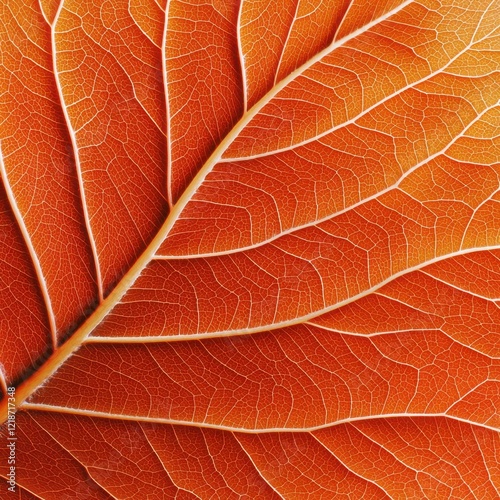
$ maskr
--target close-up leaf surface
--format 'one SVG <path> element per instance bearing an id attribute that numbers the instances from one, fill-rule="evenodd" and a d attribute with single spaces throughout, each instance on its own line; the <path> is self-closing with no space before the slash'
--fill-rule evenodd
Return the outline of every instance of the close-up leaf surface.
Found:
<path id="1" fill-rule="evenodd" d="M 238 0 L 4 0 L 0 6 L 0 417 L 2 443 L 10 443 L 15 422 L 14 482 L 6 445 L 0 459 L 3 494 L 24 499 L 213 499 L 218 498 L 307 499 L 496 499 L 500 492 L 500 0 Z"/>

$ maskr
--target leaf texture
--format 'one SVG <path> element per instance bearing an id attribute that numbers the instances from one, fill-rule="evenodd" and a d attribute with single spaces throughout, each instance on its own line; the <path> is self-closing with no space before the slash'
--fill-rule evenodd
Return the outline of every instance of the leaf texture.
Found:
<path id="1" fill-rule="evenodd" d="M 5 0 L 0 6 L 0 224 L 1 434 L 8 441 L 9 389 L 16 386 L 16 491 L 22 499 L 371 498 L 497 499 L 500 495 L 500 57 L 499 0 L 378 0 L 199 1 L 195 0 Z M 8 449 L 3 446 L 0 475 L 9 480 Z"/>

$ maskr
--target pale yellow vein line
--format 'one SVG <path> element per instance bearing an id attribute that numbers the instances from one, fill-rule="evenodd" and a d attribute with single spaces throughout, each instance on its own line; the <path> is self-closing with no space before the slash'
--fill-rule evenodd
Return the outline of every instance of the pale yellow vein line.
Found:
<path id="1" fill-rule="evenodd" d="M 22 407 L 24 410 L 52 412 L 66 414 L 127 421 L 176 425 L 222 430 L 240 433 L 251 434 L 264 434 L 278 432 L 296 433 L 299 432 L 312 432 L 318 430 L 353 422 L 383 419 L 402 418 L 434 418 L 438 417 L 463 422 L 475 427 L 479 427 L 497 432 L 500 431 L 498 427 L 493 426 L 469 420 L 448 414 L 446 409 L 446 412 L 426 413 L 421 412 L 409 413 L 392 413 L 371 415 L 359 417 L 352 417 L 307 427 L 292 427 L 286 428 L 280 427 L 258 428 L 251 429 L 193 421 L 187 421 L 157 417 L 150 417 L 103 412 L 46 404 L 24 403 Z"/>
<path id="2" fill-rule="evenodd" d="M 238 494 L 237 490 L 236 490 L 230 485 L 228 483 L 225 479 L 225 475 L 224 470 L 227 464 L 222 464 L 223 470 L 221 471 L 216 462 L 213 456 L 217 454 L 217 450 L 214 454 L 210 448 L 210 444 L 207 440 L 207 433 L 202 430 L 201 434 L 203 438 L 204 448 L 206 451 L 213 469 L 217 474 L 220 479 L 224 482 L 229 490 L 236 495 Z M 173 432 L 176 432 L 175 428 Z"/>
<path id="3" fill-rule="evenodd" d="M 17 204 L 15 197 L 9 182 L 4 162 L 1 143 L 0 144 L 0 174 L 2 179 L 9 203 L 23 238 L 34 268 L 45 306 L 48 320 L 53 349 L 57 349 L 57 329 L 55 316 L 52 305 L 47 283 L 37 254 L 35 250 L 29 233 L 26 226 L 22 215 Z"/>
<path id="4" fill-rule="evenodd" d="M 141 32 L 155 47 L 160 48 L 158 45 L 148 32 L 144 30 L 139 22 L 132 12 L 132 3 L 133 2 L 129 1 L 127 7 L 127 12 L 130 17 L 133 21 L 134 23 Z"/>
<path id="5" fill-rule="evenodd" d="M 199 173 L 200 179 L 204 179 L 215 163 L 221 161 L 222 155 L 232 142 L 249 122 L 284 88 L 313 65 L 337 48 L 343 45 L 352 39 L 367 31 L 378 24 L 381 20 L 377 18 L 371 22 L 341 39 L 332 43 L 280 81 L 249 110 L 235 126 L 222 142 L 205 164 Z M 386 17 L 392 16 L 413 2 L 415 0 L 407 0 L 388 13 Z"/>
<path id="6" fill-rule="evenodd" d="M 465 243 L 466 237 L 468 235 L 477 214 L 483 207 L 489 203 L 499 203 L 499 201 L 494 199 L 494 197 L 500 190 L 500 189 L 497 189 L 481 202 L 478 206 L 474 208 L 473 212 L 467 223 L 467 225 L 464 230 L 460 246 L 461 248 Z"/>
<path id="7" fill-rule="evenodd" d="M 390 330 L 367 334 L 332 328 L 316 323 L 309 321 L 304 323 L 305 325 L 309 325 L 313 327 L 318 328 L 322 330 L 334 333 L 351 337 L 359 337 L 368 339 L 377 337 L 381 336 L 404 334 L 411 332 L 439 332 L 445 334 L 441 329 L 436 327 L 428 328 L 423 327 L 421 328 L 403 328 L 400 330 Z"/>
<path id="8" fill-rule="evenodd" d="M 500 103 L 496 103 L 483 110 L 465 126 L 463 130 L 451 139 L 445 146 L 409 168 L 399 177 L 397 181 L 381 190 L 333 213 L 328 214 L 322 218 L 314 220 L 283 230 L 264 240 L 242 247 L 210 253 L 177 255 L 155 255 L 153 258 L 157 260 L 175 260 L 213 257 L 238 253 L 263 246 L 281 238 L 286 235 L 292 234 L 309 227 L 313 227 L 367 204 L 368 202 L 380 199 L 383 195 L 400 188 L 400 186 L 412 173 L 416 172 L 419 168 L 428 164 L 433 160 L 445 155 L 448 150 L 471 129 L 474 124 L 478 122 L 491 110 L 497 107 Z M 404 190 L 402 192 L 409 196 Z"/>
<path id="9" fill-rule="evenodd" d="M 0 387 L 3 395 L 4 397 L 7 393 L 7 386 L 5 369 L 2 363 L 0 363 Z"/>
<path id="10" fill-rule="evenodd" d="M 491 34 L 491 32 L 487 34 L 480 40 L 474 40 L 474 37 L 477 32 L 484 13 L 475 30 L 470 43 L 449 60 L 444 66 L 433 71 L 424 77 L 408 84 L 363 110 L 357 115 L 350 119 L 345 121 L 311 137 L 285 147 L 278 148 L 264 152 L 241 157 L 228 157 L 219 159 L 221 163 L 226 162 L 246 161 L 261 158 L 263 158 L 283 152 L 294 150 L 300 147 L 319 140 L 325 136 L 329 135 L 335 131 L 357 122 L 359 119 L 386 102 L 412 88 L 414 88 L 440 74 L 444 74 L 446 69 L 473 46 L 487 39 Z M 327 55 L 336 48 L 343 45 L 352 38 L 352 35 L 348 35 L 321 52 L 321 58 Z M 293 73 L 294 78 L 286 77 L 286 84 L 299 76 L 314 63 L 319 61 L 319 55 L 312 59 L 313 63 L 308 62 Z M 281 83 L 277 92 L 273 91 L 273 95 L 269 96 L 265 104 L 278 94 L 281 89 Z M 379 23 L 380 19 L 370 22 L 367 27 L 371 28 L 375 24 Z M 363 27 L 355 32 L 357 36 L 367 28 Z M 391 17 L 398 9 L 390 13 Z"/>
<path id="11" fill-rule="evenodd" d="M 170 0 L 167 0 L 165 10 L 165 14 L 162 38 L 161 57 L 162 61 L 162 74 L 165 97 L 166 113 L 166 128 L 167 168 L 166 176 L 167 186 L 167 201 L 169 209 L 172 210 L 173 205 L 172 184 L 172 154 L 171 145 L 170 114 L 168 84 L 167 61 L 166 51 L 168 19 L 168 15 L 170 4 Z"/>
<path id="12" fill-rule="evenodd" d="M 46 23 L 50 26 L 50 22 L 46 15 L 45 11 L 42 5 L 41 0 L 38 0 L 38 3 L 40 11 Z M 62 0 L 60 0 L 61 2 L 62 4 Z"/>
<path id="13" fill-rule="evenodd" d="M 472 296 L 479 298 L 485 301 L 494 303 L 497 306 L 496 302 L 500 299 L 500 295 L 497 297 L 488 297 L 487 295 L 472 291 L 450 282 L 435 276 L 432 274 L 422 269 L 422 273 L 425 274 L 434 280 L 442 283 L 449 287 Z"/>
<path id="14" fill-rule="evenodd" d="M 210 332 L 194 334 L 146 336 L 142 337 L 108 337 L 104 336 L 100 337 L 90 337 L 85 339 L 85 343 L 107 343 L 158 342 L 175 342 L 179 341 L 221 337 L 235 335 L 242 335 L 256 333 L 270 330 L 274 330 L 307 322 L 321 315 L 344 306 L 370 294 L 378 290 L 392 281 L 411 272 L 419 270 L 431 264 L 461 255 L 483 251 L 497 250 L 500 249 L 500 241 L 499 244 L 494 246 L 488 246 L 481 248 L 473 248 L 454 252 L 439 256 L 403 270 L 390 276 L 384 280 L 371 287 L 361 292 L 329 306 L 317 310 L 303 316 L 276 323 L 261 325 L 253 327 L 231 330 Z"/>
<path id="15" fill-rule="evenodd" d="M 243 99 L 243 109 L 246 114 L 248 107 L 248 94 L 247 75 L 245 61 L 241 36 L 241 18 L 243 10 L 243 6 L 247 0 L 241 0 L 239 8 L 236 30 L 237 38 L 238 52 L 241 68 Z"/>
<path id="16" fill-rule="evenodd" d="M 459 396 L 457 400 L 449 407 L 448 412 L 453 410 L 456 406 L 463 402 L 467 397 L 477 391 L 483 386 L 490 383 L 491 382 L 495 382 L 499 383 L 500 381 L 500 380 L 498 380 L 494 377 L 483 380 Z M 490 368 L 494 368 L 494 366 L 490 366 Z"/>
<path id="17" fill-rule="evenodd" d="M 98 292 L 99 302 L 102 302 L 103 298 L 102 276 L 97 249 L 88 212 L 84 184 L 76 136 L 67 109 L 57 68 L 57 50 L 55 38 L 56 38 L 56 26 L 62 10 L 64 1 L 61 1 L 51 27 L 51 41 L 53 68 L 54 77 L 61 106 L 64 117 L 71 142 L 76 168 L 76 173 L 81 201 L 81 204 L 85 227 L 88 237 L 95 269 Z"/>
<path id="18" fill-rule="evenodd" d="M 342 29 L 345 22 L 349 15 L 354 3 L 354 0 L 350 0 L 347 8 L 337 29 L 337 30 L 333 39 L 335 41 L 337 38 L 338 33 L 340 33 Z"/>

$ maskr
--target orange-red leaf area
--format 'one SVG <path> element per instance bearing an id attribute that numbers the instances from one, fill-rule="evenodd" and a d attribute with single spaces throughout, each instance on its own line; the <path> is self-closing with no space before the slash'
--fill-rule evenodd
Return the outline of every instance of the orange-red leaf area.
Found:
<path id="1" fill-rule="evenodd" d="M 312 498 L 383 498 L 490 499 L 500 498 L 500 106 L 500 2 L 496 0 L 406 0 L 277 0 L 112 0 L 6 0 L 0 3 L 0 364 L 2 422 L 6 418 L 8 386 L 16 385 L 16 494 L 20 499 L 103 498 Z M 2 444 L 0 475 L 7 480 L 9 450 Z M 2 443 L 10 436 L 3 426 Z"/>
<path id="2" fill-rule="evenodd" d="M 146 498 L 264 498 L 389 498 L 393 497 L 426 498 L 495 498 L 496 491 L 490 477 L 499 473 L 499 452 L 495 436 L 487 430 L 456 421 L 422 417 L 385 419 L 347 423 L 311 432 L 250 434 L 195 427 L 109 420 L 71 415 L 31 414 L 19 414 L 19 439 L 18 456 L 25 464 L 19 472 L 19 480 L 23 488 L 41 498 Z"/>

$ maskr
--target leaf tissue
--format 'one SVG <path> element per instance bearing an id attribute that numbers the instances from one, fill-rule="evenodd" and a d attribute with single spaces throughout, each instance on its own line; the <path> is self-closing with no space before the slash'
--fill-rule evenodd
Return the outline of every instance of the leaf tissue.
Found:
<path id="1" fill-rule="evenodd" d="M 0 374 L 1 498 L 40 499 L 499 499 L 500 489 L 500 0 L 1 0 L 0 7 Z"/>

